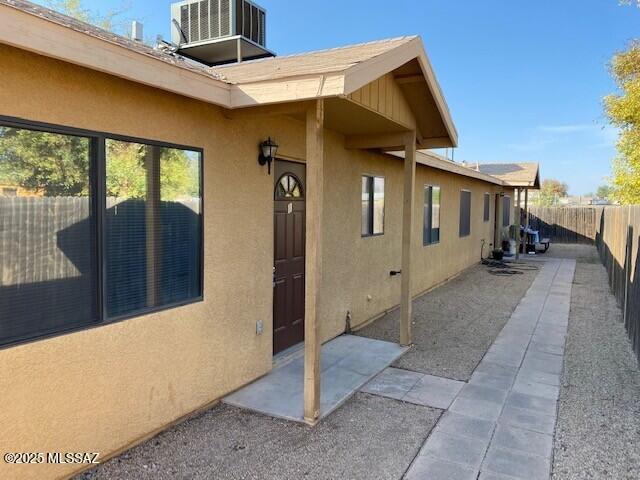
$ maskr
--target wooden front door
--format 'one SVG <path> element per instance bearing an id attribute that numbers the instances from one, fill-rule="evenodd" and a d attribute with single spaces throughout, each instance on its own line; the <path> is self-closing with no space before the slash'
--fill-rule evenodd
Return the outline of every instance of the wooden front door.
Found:
<path id="1" fill-rule="evenodd" d="M 273 300 L 273 352 L 277 353 L 304 340 L 305 288 L 305 165 L 292 162 L 276 160 L 275 164 L 274 207 L 274 277 Z"/>

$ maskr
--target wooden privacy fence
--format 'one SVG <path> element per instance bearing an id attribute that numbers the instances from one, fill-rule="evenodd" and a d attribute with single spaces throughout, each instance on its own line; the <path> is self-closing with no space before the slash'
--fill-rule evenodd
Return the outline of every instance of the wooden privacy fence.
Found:
<path id="1" fill-rule="evenodd" d="M 553 242 L 560 243 L 594 243 L 596 235 L 597 218 L 603 207 L 529 207 L 529 220 L 531 228 L 540 231 L 541 237 L 548 238 Z"/>
<path id="2" fill-rule="evenodd" d="M 624 323 L 634 350 L 640 363 L 640 280 L 639 276 L 640 258 L 638 254 L 640 250 L 640 206 L 616 206 L 597 209 L 597 222 L 595 240 L 601 259 L 608 273 L 610 286 L 623 313 Z"/>
<path id="3" fill-rule="evenodd" d="M 529 209 L 529 220 L 532 228 L 540 230 L 541 236 L 550 238 L 552 242 L 563 243 L 595 243 L 602 262 L 608 273 L 610 287 L 623 311 L 624 323 L 634 350 L 640 363 L 640 259 L 638 254 L 640 250 L 640 206 L 609 206 L 605 207 L 534 207 Z"/>

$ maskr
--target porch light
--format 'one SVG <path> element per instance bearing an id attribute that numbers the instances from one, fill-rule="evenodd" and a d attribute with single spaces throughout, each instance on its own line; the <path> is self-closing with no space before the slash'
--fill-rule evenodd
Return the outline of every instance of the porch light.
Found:
<path id="1" fill-rule="evenodd" d="M 270 170 L 271 164 L 276 155 L 278 148 L 278 144 L 269 137 L 268 139 L 260 144 L 260 154 L 258 160 L 259 164 L 263 167 L 266 163 L 268 167 L 268 174 L 270 174 Z"/>

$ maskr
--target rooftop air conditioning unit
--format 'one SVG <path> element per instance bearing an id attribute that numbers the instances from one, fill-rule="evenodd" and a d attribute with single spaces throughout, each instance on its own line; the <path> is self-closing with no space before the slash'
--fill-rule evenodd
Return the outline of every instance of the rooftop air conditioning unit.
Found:
<path id="1" fill-rule="evenodd" d="M 171 5 L 172 21 L 172 42 L 179 46 L 178 53 L 209 65 L 221 64 L 270 56 L 275 55 L 266 48 L 266 10 L 249 0 L 185 0 Z"/>

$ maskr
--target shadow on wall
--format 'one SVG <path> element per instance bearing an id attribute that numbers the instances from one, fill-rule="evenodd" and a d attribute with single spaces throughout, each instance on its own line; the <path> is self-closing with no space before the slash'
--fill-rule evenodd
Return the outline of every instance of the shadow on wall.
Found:
<path id="1" fill-rule="evenodd" d="M 605 241 L 603 232 L 605 232 L 607 227 L 604 213 L 600 217 L 600 227 L 596 234 L 596 244 L 600 258 L 608 273 L 610 287 L 620 307 L 623 311 L 623 320 L 633 349 L 636 354 L 639 365 L 640 362 L 640 237 L 634 239 L 634 229 L 631 224 L 627 228 L 626 244 L 624 266 L 617 261 L 610 248 Z M 633 262 L 634 244 L 636 252 L 635 266 Z M 631 272 L 635 273 L 631 279 Z"/>
<path id="2" fill-rule="evenodd" d="M 0 208 L 0 223 L 10 227 L 0 232 L 0 343 L 7 343 L 96 323 L 98 319 L 97 277 L 94 218 L 89 212 L 89 198 L 45 197 L 37 199 L 13 198 L 11 208 Z M 155 297 L 156 305 L 174 303 L 199 295 L 201 254 L 200 215 L 191 208 L 179 202 L 166 201 L 159 204 L 160 220 L 153 231 L 148 229 L 146 203 L 142 200 L 126 200 L 107 208 L 105 223 L 105 278 L 108 295 L 106 299 L 108 317 L 115 317 L 154 305 L 148 302 Z M 148 235 L 153 238 L 152 255 L 149 254 Z M 53 212 L 70 212 L 61 216 Z M 149 295 L 149 288 L 154 290 L 153 296 Z"/>

